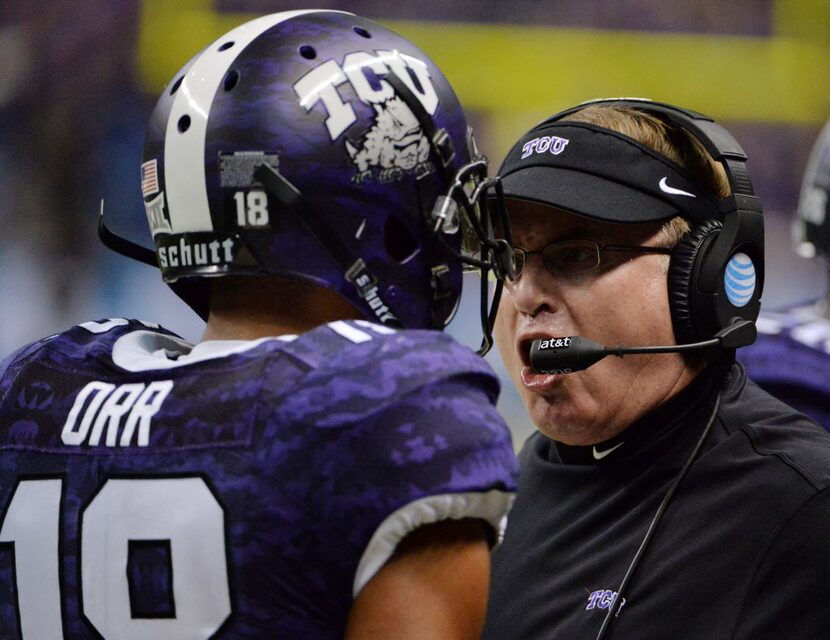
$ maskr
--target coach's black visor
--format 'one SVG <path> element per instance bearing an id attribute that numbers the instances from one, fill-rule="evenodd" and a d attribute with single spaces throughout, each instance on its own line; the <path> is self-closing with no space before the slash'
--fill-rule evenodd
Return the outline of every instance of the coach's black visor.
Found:
<path id="1" fill-rule="evenodd" d="M 522 137 L 509 152 L 499 171 L 506 197 L 534 201 L 599 220 L 628 223 L 662 221 L 679 215 L 694 221 L 721 217 L 716 199 L 696 185 L 679 165 L 625 135 L 590 124 L 563 121 L 539 126 Z"/>

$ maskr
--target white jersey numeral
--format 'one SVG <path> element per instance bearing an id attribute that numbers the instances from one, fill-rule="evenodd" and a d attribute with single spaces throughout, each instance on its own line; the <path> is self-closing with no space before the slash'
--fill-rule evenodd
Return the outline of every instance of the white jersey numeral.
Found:
<path id="1" fill-rule="evenodd" d="M 106 640 L 136 640 L 148 638 L 183 639 L 207 639 L 217 631 L 231 611 L 225 542 L 223 509 L 202 478 L 110 479 L 80 514 L 81 578 L 83 613 Z M 61 611 L 59 534 L 62 479 L 21 480 L 2 518 L 0 541 L 15 544 L 15 571 L 22 640 L 60 640 L 64 637 Z M 125 569 L 128 563 L 129 543 L 144 540 L 169 542 L 175 618 L 133 618 Z"/>
<path id="2" fill-rule="evenodd" d="M 59 568 L 59 524 L 62 481 L 58 479 L 39 480 L 26 480 L 19 483 L 3 518 L 0 530 L 0 542 L 15 544 L 15 574 L 22 639 L 27 640 L 63 639 L 61 608 Z"/>

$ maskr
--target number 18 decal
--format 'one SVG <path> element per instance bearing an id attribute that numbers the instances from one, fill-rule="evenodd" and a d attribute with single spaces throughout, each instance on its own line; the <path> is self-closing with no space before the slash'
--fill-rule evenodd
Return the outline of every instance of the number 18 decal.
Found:
<path id="1" fill-rule="evenodd" d="M 80 515 L 81 581 L 84 614 L 106 640 L 135 640 L 161 637 L 172 640 L 208 638 L 216 632 L 231 612 L 224 534 L 224 514 L 220 504 L 201 477 L 153 479 L 109 479 Z M 59 640 L 63 638 L 60 593 L 59 527 L 62 479 L 20 480 L 0 525 L 0 543 L 14 543 L 15 572 L 22 640 Z M 144 540 L 169 542 L 175 617 L 155 618 L 134 618 L 131 609 L 127 571 L 130 542 Z"/>
<path id="2" fill-rule="evenodd" d="M 266 192 L 259 190 L 247 191 L 238 191 L 234 193 L 234 198 L 236 206 L 237 222 L 238 226 L 264 226 L 269 224 L 268 202 Z"/>

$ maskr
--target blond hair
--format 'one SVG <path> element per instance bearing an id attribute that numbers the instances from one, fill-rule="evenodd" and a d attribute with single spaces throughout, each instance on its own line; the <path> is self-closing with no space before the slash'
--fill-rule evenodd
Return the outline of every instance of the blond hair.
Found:
<path id="1" fill-rule="evenodd" d="M 587 106 L 561 120 L 592 124 L 621 133 L 666 157 L 685 169 L 692 179 L 708 192 L 718 198 L 726 197 L 731 193 L 725 170 L 722 164 L 712 159 L 701 142 L 691 133 L 652 114 L 633 107 L 596 104 Z M 685 218 L 678 216 L 665 223 L 662 230 L 666 246 L 675 247 L 690 229 L 689 223 Z"/>

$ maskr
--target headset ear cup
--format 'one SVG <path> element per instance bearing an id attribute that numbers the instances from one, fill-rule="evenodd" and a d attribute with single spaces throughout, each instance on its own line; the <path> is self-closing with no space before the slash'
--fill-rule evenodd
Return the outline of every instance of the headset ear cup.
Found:
<path id="1" fill-rule="evenodd" d="M 697 287 L 695 274 L 699 271 L 699 264 L 705 254 L 707 249 L 715 239 L 722 228 L 722 222 L 712 219 L 695 225 L 683 238 L 671 255 L 668 277 L 669 302 L 676 340 L 678 344 L 690 343 L 708 339 L 713 336 L 701 332 L 700 327 L 712 325 L 716 319 L 695 317 L 694 303 Z"/>

